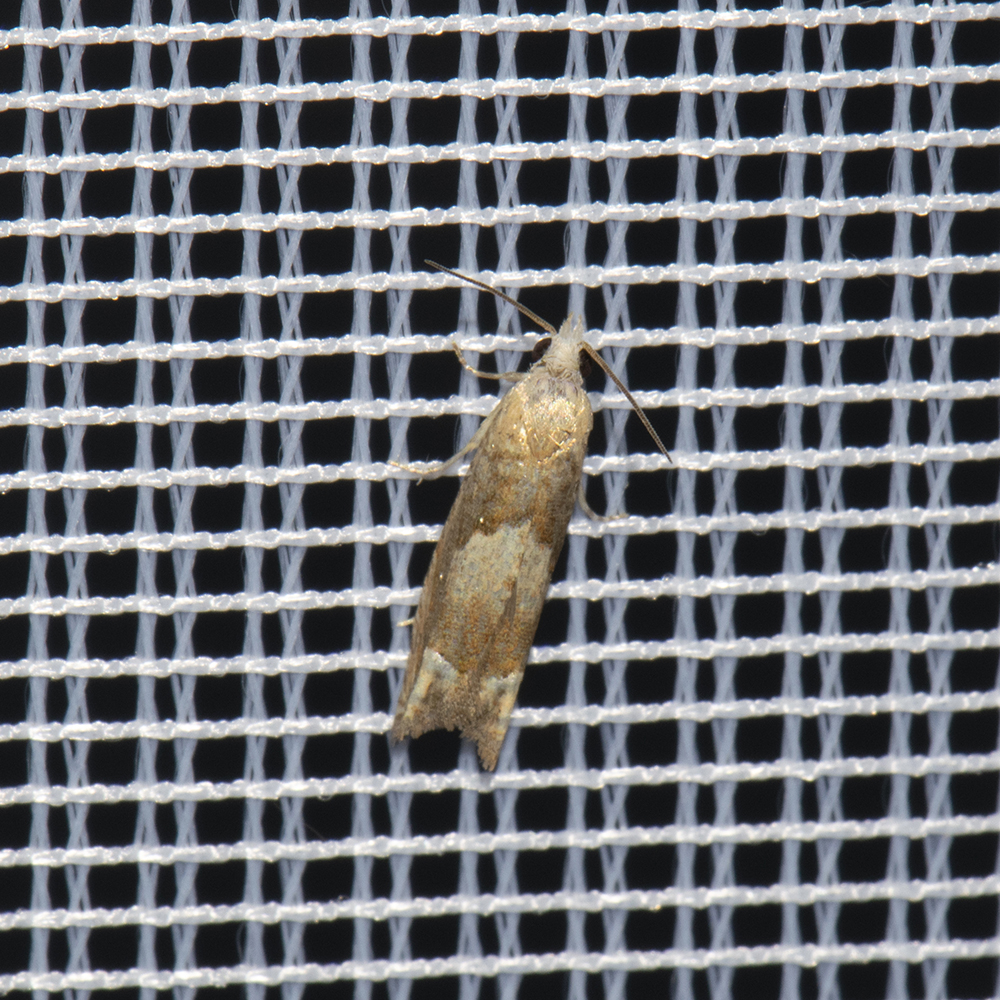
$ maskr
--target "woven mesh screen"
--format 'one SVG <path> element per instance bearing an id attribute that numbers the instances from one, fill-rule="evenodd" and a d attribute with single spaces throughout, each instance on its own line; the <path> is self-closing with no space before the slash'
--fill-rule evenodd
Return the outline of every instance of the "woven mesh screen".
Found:
<path id="1" fill-rule="evenodd" d="M 1000 393 L 1000 28 L 997 4 L 818 6 L 657 8 L 624 0 L 392 2 L 24 0 L 0 12 L 0 269 L 0 512 L 0 992 L 70 997 L 284 997 L 989 997 L 998 986 L 998 397 Z M 421 483 L 389 463 L 443 460 L 467 440 L 503 390 L 460 369 L 451 342 L 481 369 L 515 369 L 538 336 L 512 308 L 425 266 L 428 257 L 503 287 L 553 323 L 574 311 L 672 450 L 669 464 L 603 376 L 588 383 L 597 416 L 586 467 L 590 504 L 624 518 L 572 521 L 497 771 L 487 774 L 455 732 L 436 732 L 391 748 L 387 736 L 410 637 L 405 627 L 463 467 Z"/>

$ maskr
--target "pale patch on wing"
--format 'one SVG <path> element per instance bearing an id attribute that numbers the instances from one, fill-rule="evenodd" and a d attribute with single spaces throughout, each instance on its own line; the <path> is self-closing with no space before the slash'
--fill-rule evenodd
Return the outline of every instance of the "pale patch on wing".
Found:
<path id="1" fill-rule="evenodd" d="M 482 685 L 485 704 L 493 705 L 493 715 L 482 719 L 474 731 L 463 732 L 468 738 L 475 739 L 479 756 L 486 770 L 494 770 L 496 766 L 523 675 L 523 668 L 519 672 L 502 677 L 485 677 Z"/>
<path id="2" fill-rule="evenodd" d="M 511 674 L 496 676 L 484 670 L 461 674 L 436 650 L 425 648 L 410 696 L 397 712 L 392 729 L 393 739 L 397 741 L 407 736 L 417 737 L 428 731 L 436 729 L 459 729 L 464 737 L 476 742 L 479 755 L 485 767 L 491 771 L 495 768 L 523 674 L 523 669 Z"/>
<path id="3" fill-rule="evenodd" d="M 441 703 L 447 701 L 448 693 L 457 690 L 461 679 L 457 670 L 434 649 L 424 649 L 413 686 L 405 703 L 400 705 L 394 720 L 392 735 L 397 741 L 408 735 L 416 736 L 442 725 L 438 720 Z"/>
<path id="4" fill-rule="evenodd" d="M 514 524 L 504 524 L 491 534 L 474 532 L 467 541 L 452 557 L 441 600 L 455 608 L 468 609 L 468 627 L 482 626 L 490 629 L 501 620 L 525 558 L 532 530 L 531 523 L 524 521 Z"/>

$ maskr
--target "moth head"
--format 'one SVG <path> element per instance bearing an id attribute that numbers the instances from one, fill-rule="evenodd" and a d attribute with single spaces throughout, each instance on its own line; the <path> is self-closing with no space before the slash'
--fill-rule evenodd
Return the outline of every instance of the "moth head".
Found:
<path id="1" fill-rule="evenodd" d="M 531 364 L 538 363 L 548 350 L 552 341 L 552 337 L 543 337 L 535 344 L 531 353 Z M 591 374 L 593 370 L 593 366 L 589 356 L 585 349 L 581 349 L 578 356 L 580 376 L 584 379 L 588 378 Z"/>
<path id="2" fill-rule="evenodd" d="M 581 318 L 577 316 L 570 316 L 565 320 L 560 329 L 554 336 L 544 338 L 537 343 L 532 352 L 532 362 L 540 363 L 553 377 L 570 379 L 582 384 L 582 378 L 590 373 L 590 362 L 584 339 L 584 328 Z"/>

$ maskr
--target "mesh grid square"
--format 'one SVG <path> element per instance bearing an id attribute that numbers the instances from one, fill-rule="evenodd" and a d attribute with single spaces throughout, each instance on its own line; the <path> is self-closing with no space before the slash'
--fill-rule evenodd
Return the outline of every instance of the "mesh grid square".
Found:
<path id="1" fill-rule="evenodd" d="M 621 1 L 285 0 L 25 0 L 0 14 L 2 220 L 0 475 L 0 993 L 86 997 L 424 997 L 986 997 L 1000 995 L 998 918 L 1000 339 L 1000 5 L 985 3 L 739 7 Z M 511 307 L 424 266 L 428 257 L 504 289 L 550 321 L 583 314 L 591 340 L 639 400 L 672 454 L 662 458 L 614 386 L 590 378 L 595 424 L 584 477 L 593 507 L 623 517 L 597 522 L 575 512 L 496 773 L 485 773 L 458 734 L 439 731 L 391 748 L 388 737 L 420 584 L 465 465 L 422 483 L 391 464 L 442 460 L 468 440 L 504 390 L 459 368 L 451 342 L 478 368 L 521 368 L 538 335 Z"/>

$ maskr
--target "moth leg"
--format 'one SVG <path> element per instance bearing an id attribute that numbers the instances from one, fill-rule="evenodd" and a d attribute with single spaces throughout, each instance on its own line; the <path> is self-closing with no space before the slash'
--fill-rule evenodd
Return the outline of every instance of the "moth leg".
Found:
<path id="1" fill-rule="evenodd" d="M 587 517 L 593 520 L 606 523 L 617 520 L 623 519 L 629 515 L 622 514 L 606 516 L 598 515 L 589 505 L 586 499 L 582 477 L 579 487 L 577 500 L 579 505 Z"/>
<path id="2" fill-rule="evenodd" d="M 456 342 L 452 342 L 452 346 L 460 362 L 464 368 L 473 374 L 481 378 L 493 380 L 505 380 L 513 382 L 519 381 L 525 377 L 525 373 L 515 371 L 502 373 L 489 373 L 478 370 L 469 365 Z"/>
<path id="3" fill-rule="evenodd" d="M 421 479 L 435 477 L 480 445 L 497 412 L 497 408 L 494 408 L 481 424 L 469 442 L 458 452 L 443 462 L 434 464 L 427 468 L 419 467 L 391 461 L 388 464 L 396 468 L 412 473 Z"/>

